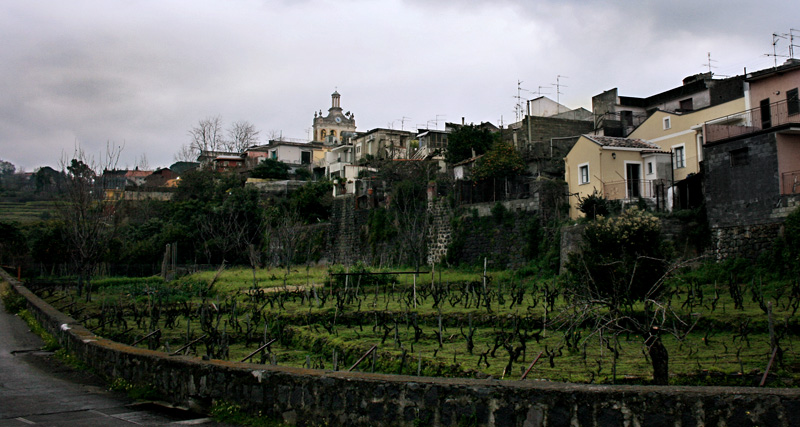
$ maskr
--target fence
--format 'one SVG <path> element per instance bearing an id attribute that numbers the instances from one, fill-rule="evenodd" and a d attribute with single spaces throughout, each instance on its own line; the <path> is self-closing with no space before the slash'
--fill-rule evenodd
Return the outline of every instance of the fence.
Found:
<path id="1" fill-rule="evenodd" d="M 612 200 L 647 198 L 661 200 L 666 200 L 666 192 L 669 186 L 667 180 L 652 180 L 631 179 L 604 183 L 603 193 L 607 199 Z"/>
<path id="2" fill-rule="evenodd" d="M 766 106 L 762 106 L 738 113 L 722 117 L 705 123 L 705 142 L 707 143 L 750 134 L 766 129 L 786 124 L 800 124 L 800 105 L 797 100 L 789 101 L 784 100 Z"/>
<path id="3" fill-rule="evenodd" d="M 480 181 L 460 180 L 456 182 L 456 199 L 459 204 L 468 204 L 492 202 L 528 198 L 531 192 L 529 179 L 520 178 L 514 179 L 489 179 Z"/>

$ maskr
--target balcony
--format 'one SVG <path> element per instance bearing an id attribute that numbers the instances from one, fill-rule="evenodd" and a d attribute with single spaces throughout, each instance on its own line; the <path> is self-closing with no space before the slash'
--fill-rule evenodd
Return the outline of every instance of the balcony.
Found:
<path id="1" fill-rule="evenodd" d="M 610 200 L 629 200 L 642 198 L 664 200 L 666 196 L 669 185 L 668 181 L 663 179 L 655 180 L 650 180 L 633 179 L 604 183 L 603 188 L 603 193 L 606 198 Z"/>
<path id="2" fill-rule="evenodd" d="M 704 127 L 705 143 L 715 142 L 730 138 L 748 135 L 764 130 L 788 124 L 800 124 L 800 105 L 796 101 L 790 102 L 783 100 L 769 105 L 768 108 L 759 107 L 739 113 L 722 117 L 705 123 Z"/>

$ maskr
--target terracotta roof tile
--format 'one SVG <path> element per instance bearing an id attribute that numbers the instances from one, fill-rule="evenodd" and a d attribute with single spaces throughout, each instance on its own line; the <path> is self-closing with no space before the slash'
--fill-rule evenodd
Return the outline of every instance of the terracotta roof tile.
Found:
<path id="1" fill-rule="evenodd" d="M 640 139 L 613 137 L 589 135 L 582 135 L 586 138 L 602 146 L 626 148 L 631 148 L 647 150 L 661 150 L 661 147 L 655 144 Z"/>

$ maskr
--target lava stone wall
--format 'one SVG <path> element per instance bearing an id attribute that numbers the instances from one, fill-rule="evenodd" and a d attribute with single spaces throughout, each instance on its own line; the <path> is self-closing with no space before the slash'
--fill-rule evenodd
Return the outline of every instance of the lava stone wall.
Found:
<path id="1" fill-rule="evenodd" d="M 332 212 L 328 234 L 328 259 L 333 264 L 349 265 L 359 261 L 369 262 L 369 253 L 366 235 L 366 229 L 369 219 L 369 209 L 357 209 L 355 196 L 348 195 L 334 198 Z"/>
<path id="2" fill-rule="evenodd" d="M 775 133 L 766 133 L 719 144 L 709 145 L 704 148 L 704 166 L 706 207 L 712 234 L 712 251 L 718 260 L 736 257 L 755 258 L 763 251 L 769 249 L 782 232 L 782 224 L 786 216 L 800 204 L 797 196 L 780 195 L 780 178 L 778 172 L 778 153 Z M 747 150 L 746 162 L 733 161 L 731 152 Z"/>

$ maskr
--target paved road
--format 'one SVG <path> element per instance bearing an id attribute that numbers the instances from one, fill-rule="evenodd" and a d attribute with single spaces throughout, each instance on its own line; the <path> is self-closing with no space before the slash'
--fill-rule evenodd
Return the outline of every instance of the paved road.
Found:
<path id="1" fill-rule="evenodd" d="M 16 316 L 8 314 L 0 303 L 0 427 L 13 426 L 124 426 L 128 427 L 140 425 L 155 426 L 201 425 L 205 427 L 223 425 L 183 411 L 169 412 L 151 404 L 135 403 L 122 394 L 107 391 L 103 382 L 98 378 L 84 372 L 77 371 L 62 364 L 50 354 L 39 350 L 42 345 L 41 340 L 29 331 L 26 324 Z"/>

